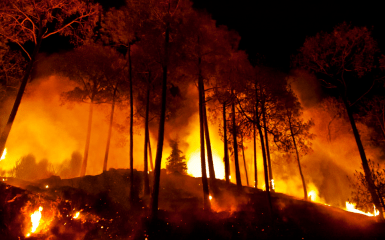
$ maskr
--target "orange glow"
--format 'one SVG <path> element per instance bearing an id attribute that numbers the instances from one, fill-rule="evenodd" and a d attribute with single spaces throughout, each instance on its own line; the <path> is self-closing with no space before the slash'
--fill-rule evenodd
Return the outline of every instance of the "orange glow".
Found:
<path id="1" fill-rule="evenodd" d="M 187 173 L 192 176 L 195 177 L 200 177 L 202 176 L 201 169 L 201 159 L 200 152 L 201 151 L 197 150 L 191 154 L 187 163 Z M 215 150 L 213 150 L 213 161 L 215 173 L 215 177 L 218 179 L 223 179 L 225 178 L 224 167 L 223 161 L 222 161 L 220 156 L 218 156 L 215 152 Z M 208 177 L 210 177 L 208 167 L 207 160 L 206 162 L 206 172 Z"/>
<path id="2" fill-rule="evenodd" d="M 0 159 L 0 161 L 5 159 L 7 152 L 7 148 L 5 148 Z"/>

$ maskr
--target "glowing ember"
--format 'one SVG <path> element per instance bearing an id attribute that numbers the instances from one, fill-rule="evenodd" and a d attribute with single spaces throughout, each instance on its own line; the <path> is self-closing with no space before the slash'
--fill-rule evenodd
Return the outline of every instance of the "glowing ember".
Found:
<path id="1" fill-rule="evenodd" d="M 79 217 L 80 213 L 81 212 L 76 212 L 76 214 L 72 217 L 75 219 L 77 219 Z"/>
<path id="2" fill-rule="evenodd" d="M 5 148 L 2 154 L 0 161 L 5 159 L 7 152 L 7 148 Z"/>
<path id="3" fill-rule="evenodd" d="M 212 200 L 212 196 L 210 194 L 209 196 L 209 200 Z"/>
<path id="4" fill-rule="evenodd" d="M 49 188 L 49 185 L 46 185 L 45 188 Z"/>
<path id="5" fill-rule="evenodd" d="M 374 207 L 374 213 L 366 212 L 366 213 L 355 208 L 355 205 L 352 203 L 346 202 L 346 209 L 347 211 L 361 214 L 368 216 L 375 216 L 379 215 L 379 211 Z"/>
<path id="6" fill-rule="evenodd" d="M 32 214 L 31 215 L 32 228 L 30 233 L 27 234 L 26 237 L 28 237 L 32 234 L 31 233 L 34 233 L 38 227 L 40 223 L 41 217 L 42 216 L 41 211 L 44 209 L 40 206 L 38 210 L 37 210 Z"/>

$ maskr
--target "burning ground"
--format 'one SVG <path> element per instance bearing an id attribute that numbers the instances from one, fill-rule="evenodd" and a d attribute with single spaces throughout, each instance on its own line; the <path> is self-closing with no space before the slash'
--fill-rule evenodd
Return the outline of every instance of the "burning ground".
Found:
<path id="1" fill-rule="evenodd" d="M 151 222 L 149 218 L 149 198 L 137 198 L 133 203 L 129 204 L 129 171 L 122 169 L 112 169 L 100 175 L 69 179 L 54 177 L 33 182 L 28 182 L 13 178 L 3 178 L 0 186 L 2 194 L 0 199 L 1 209 L 0 215 L 1 223 L 0 228 L 2 239 L 257 239 L 383 239 L 385 235 L 384 224 L 377 222 L 375 218 L 349 212 L 330 206 L 305 201 L 279 193 L 272 193 L 273 213 L 270 213 L 265 191 L 244 187 L 242 193 L 238 192 L 235 185 L 226 186 L 224 180 L 218 180 L 219 191 L 211 197 L 212 212 L 204 212 L 201 196 L 201 179 L 179 174 L 168 174 L 162 172 L 159 206 L 159 221 Z M 139 190 L 141 185 L 141 172 L 135 171 L 134 180 Z"/>

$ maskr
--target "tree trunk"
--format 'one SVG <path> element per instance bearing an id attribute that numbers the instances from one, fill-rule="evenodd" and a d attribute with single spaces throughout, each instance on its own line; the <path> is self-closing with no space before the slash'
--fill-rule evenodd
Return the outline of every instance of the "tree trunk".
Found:
<path id="1" fill-rule="evenodd" d="M 363 145 L 361 141 L 359 133 L 357 128 L 347 99 L 345 95 L 343 93 L 342 95 L 343 101 L 348 115 L 356 142 L 360 155 L 362 162 L 363 169 L 365 174 L 365 178 L 367 182 L 368 186 L 368 189 L 371 195 L 373 202 L 375 206 L 379 211 L 379 216 L 382 221 L 384 219 L 383 212 L 384 209 L 382 208 L 379 197 L 376 192 L 376 188 L 374 182 L 372 178 L 370 169 L 366 156 Z"/>
<path id="2" fill-rule="evenodd" d="M 115 100 L 117 88 L 116 86 L 113 93 L 113 100 L 112 102 L 111 113 L 109 127 L 107 139 L 107 143 L 106 147 L 104 163 L 103 168 L 103 172 L 107 171 L 107 166 L 109 151 L 111 137 L 113 121 L 114 112 L 115 104 Z"/>
<path id="3" fill-rule="evenodd" d="M 200 144 L 201 160 L 202 182 L 203 189 L 204 205 L 204 209 L 209 212 L 211 208 L 209 198 L 209 191 L 207 178 L 206 171 L 205 150 L 204 141 L 204 101 L 202 92 L 203 90 L 203 79 L 201 75 L 201 69 L 199 68 L 198 84 L 199 106 L 199 110 L 200 132 Z M 199 65 L 201 59 L 199 57 Z"/>
<path id="4" fill-rule="evenodd" d="M 208 124 L 207 117 L 207 113 L 206 109 L 205 98 L 204 85 L 203 78 L 201 78 L 202 82 L 202 94 L 203 107 L 204 127 L 205 135 L 207 151 L 208 159 L 208 163 L 210 179 L 210 185 L 212 189 L 216 189 L 215 184 L 215 172 L 214 168 L 212 151 L 210 139 Z"/>
<path id="5" fill-rule="evenodd" d="M 254 180 L 255 178 L 254 182 L 254 186 L 257 190 L 258 183 L 257 172 L 257 162 L 256 145 L 256 127 L 254 122 L 253 127 L 253 139 L 254 155 Z"/>
<path id="6" fill-rule="evenodd" d="M 246 178 L 247 186 L 249 186 L 249 183 L 248 176 L 246 163 L 244 149 L 243 140 L 243 136 L 241 133 L 242 143 L 242 151 L 244 166 Z"/>
<path id="7" fill-rule="evenodd" d="M 12 127 L 15 118 L 22 99 L 24 92 L 34 65 L 35 61 L 41 45 L 43 31 L 44 30 L 40 29 L 39 34 L 37 38 L 37 43 L 34 48 L 31 58 L 31 59 L 28 64 L 23 77 L 12 109 L 7 122 L 4 128 L 0 138 L 0 157 L 4 151 L 6 143 Z"/>
<path id="8" fill-rule="evenodd" d="M 157 149 L 155 161 L 154 181 L 153 185 L 152 200 L 152 218 L 157 220 L 158 206 L 159 189 L 160 179 L 160 175 L 162 155 L 164 138 L 164 130 L 166 110 L 167 90 L 167 75 L 168 55 L 169 33 L 170 24 L 167 22 L 166 26 L 165 39 L 165 58 L 162 69 L 163 71 L 162 92 L 161 105 L 161 111 L 159 125 L 158 136 Z"/>
<path id="9" fill-rule="evenodd" d="M 148 133 L 148 143 L 147 141 L 148 145 L 149 155 L 149 160 L 152 173 L 154 170 L 153 162 L 152 153 L 151 146 L 151 142 L 149 134 L 149 130 Z"/>
<path id="10" fill-rule="evenodd" d="M 89 147 L 90 143 L 91 131 L 92 124 L 93 108 L 93 97 L 92 95 L 89 111 L 89 115 L 87 131 L 86 143 L 84 153 L 83 162 L 82 164 L 80 176 L 82 177 L 85 176 L 87 166 Z"/>
<path id="11" fill-rule="evenodd" d="M 256 122 L 257 128 L 259 132 L 260 140 L 262 151 L 263 160 L 264 170 L 265 187 L 269 204 L 270 210 L 271 214 L 272 212 L 272 205 L 270 193 L 268 175 L 268 171 L 266 155 L 265 147 L 264 143 L 264 139 L 262 130 L 259 117 L 258 114 L 258 92 L 257 88 L 255 89 L 256 93 Z"/>
<path id="12" fill-rule="evenodd" d="M 289 118 L 289 123 L 290 131 L 292 138 L 294 146 L 296 153 L 297 161 L 301 178 L 303 186 L 304 195 L 304 199 L 307 200 L 308 200 L 308 196 L 307 191 L 305 180 L 303 175 L 301 166 L 300 161 L 299 154 L 295 139 L 294 134 L 292 128 L 291 121 Z"/>
<path id="13" fill-rule="evenodd" d="M 268 162 L 269 178 L 270 184 L 270 188 L 274 193 L 274 182 L 272 170 L 270 154 L 269 147 L 268 138 L 268 134 L 266 125 L 266 111 L 265 102 L 263 102 L 262 105 L 262 113 L 264 129 L 265 142 L 266 150 L 266 155 Z"/>
<path id="14" fill-rule="evenodd" d="M 149 125 L 148 127 L 149 119 L 149 112 L 150 92 L 150 82 L 147 87 L 146 98 L 146 104 L 145 123 L 145 133 L 144 152 L 144 169 L 143 173 L 144 181 L 144 193 L 145 195 L 149 195 L 150 193 L 149 181 L 148 168 L 148 155 L 147 148 L 149 140 Z M 150 75 L 149 73 L 149 77 L 150 79 Z"/>
<path id="15" fill-rule="evenodd" d="M 226 102 L 223 102 L 223 125 L 224 147 L 224 155 L 225 171 L 225 175 L 226 183 L 228 184 L 231 182 L 229 181 L 230 171 L 229 158 L 228 151 L 227 134 L 226 114 Z"/>
<path id="16" fill-rule="evenodd" d="M 134 185 L 135 180 L 134 179 L 134 173 L 133 164 L 134 160 L 133 155 L 133 108 L 133 93 L 132 72 L 131 51 L 131 43 L 129 43 L 128 48 L 128 53 L 129 73 L 129 81 L 130 101 L 130 148 L 129 152 L 130 162 L 130 200 L 132 201 L 136 198 L 138 197 L 137 192 Z"/>
<path id="17" fill-rule="evenodd" d="M 232 116 L 233 138 L 234 156 L 235 163 L 236 177 L 236 182 L 238 190 L 241 190 L 242 188 L 241 178 L 240 173 L 238 157 L 238 153 L 237 136 L 236 126 L 235 117 L 235 102 L 233 99 L 232 104 Z M 231 92 L 233 97 L 234 97 L 233 89 Z"/>

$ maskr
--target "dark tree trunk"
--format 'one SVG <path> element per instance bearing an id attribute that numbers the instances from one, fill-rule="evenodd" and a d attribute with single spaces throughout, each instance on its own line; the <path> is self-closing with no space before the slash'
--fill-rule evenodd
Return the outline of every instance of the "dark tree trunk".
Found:
<path id="1" fill-rule="evenodd" d="M 373 202 L 375 206 L 379 211 L 379 215 L 380 219 L 384 220 L 383 211 L 384 210 L 381 205 L 379 197 L 376 192 L 376 188 L 373 180 L 371 175 L 371 171 L 367 160 L 363 145 L 361 141 L 359 133 L 354 120 L 353 115 L 351 111 L 350 106 L 346 97 L 343 93 L 342 96 L 344 103 L 351 125 L 356 142 L 360 155 L 362 162 L 363 169 L 365 174 L 365 178 L 368 185 L 368 189 L 371 195 Z"/>
<path id="2" fill-rule="evenodd" d="M 210 185 L 212 189 L 216 189 L 215 184 L 215 173 L 213 161 L 212 151 L 210 139 L 208 124 L 206 107 L 205 100 L 205 96 L 203 79 L 201 79 L 202 81 L 202 99 L 203 103 L 204 127 L 206 143 L 208 159 L 208 163 L 210 179 Z"/>
<path id="3" fill-rule="evenodd" d="M 86 143 L 85 147 L 83 160 L 81 170 L 80 176 L 82 177 L 85 176 L 87 165 L 89 148 L 91 135 L 92 120 L 93 112 L 93 97 L 95 96 L 92 96 L 89 110 L 89 114 L 87 132 Z"/>
<path id="4" fill-rule="evenodd" d="M 247 186 L 249 186 L 249 183 L 248 176 L 246 163 L 244 150 L 243 139 L 243 135 L 241 135 L 242 141 L 241 139 L 242 143 L 242 151 L 244 166 L 246 178 Z"/>
<path id="5" fill-rule="evenodd" d="M 260 141 L 262 150 L 263 162 L 264 167 L 264 171 L 265 187 L 269 204 L 270 210 L 271 214 L 272 212 L 272 205 L 270 193 L 268 175 L 268 170 L 266 154 L 264 142 L 264 138 L 258 112 L 258 91 L 256 87 L 256 122 L 257 128 L 259 132 Z"/>
<path id="6" fill-rule="evenodd" d="M 294 147 L 296 152 L 297 161 L 301 178 L 303 186 L 304 195 L 304 199 L 307 200 L 308 200 L 308 196 L 307 191 L 305 180 L 302 172 L 302 168 L 301 167 L 299 154 L 295 139 L 295 137 L 293 131 L 290 116 L 289 118 L 289 123 L 290 131 L 293 142 Z"/>
<path id="7" fill-rule="evenodd" d="M 115 104 L 115 100 L 117 88 L 116 86 L 113 93 L 113 99 L 112 103 L 110 119 L 109 126 L 108 134 L 107 138 L 107 142 L 105 154 L 103 169 L 103 172 L 107 171 L 107 165 L 109 152 L 111 136 L 112 132 L 113 119 L 114 113 Z"/>
<path id="8" fill-rule="evenodd" d="M 149 160 L 152 173 L 154 170 L 153 162 L 152 153 L 151 146 L 151 142 L 149 134 L 149 130 L 148 133 L 148 143 L 147 141 L 148 145 L 149 155 Z"/>
<path id="9" fill-rule="evenodd" d="M 28 64 L 23 77 L 12 109 L 10 115 L 1 135 L 0 140 L 0 156 L 1 156 L 5 148 L 6 143 L 13 124 L 15 118 L 22 99 L 23 95 L 31 73 L 38 53 L 40 48 L 42 39 L 43 29 L 39 29 L 39 34 L 37 38 L 37 43 L 34 48 L 31 58 Z"/>
<path id="10" fill-rule="evenodd" d="M 144 178 L 144 193 L 145 195 L 149 195 L 150 193 L 149 181 L 148 168 L 148 155 L 147 148 L 149 140 L 149 125 L 148 127 L 149 121 L 149 112 L 150 92 L 150 82 L 147 87 L 146 98 L 146 104 L 145 123 L 145 133 L 144 152 L 144 172 L 143 170 Z M 149 77 L 150 79 L 150 75 L 149 73 Z"/>
<path id="11" fill-rule="evenodd" d="M 167 82 L 167 75 L 168 55 L 169 33 L 170 24 L 168 23 L 166 24 L 165 41 L 165 58 L 162 69 L 163 71 L 162 92 L 161 105 L 161 111 L 159 125 L 158 136 L 157 149 L 155 161 L 154 181 L 153 185 L 152 198 L 152 218 L 157 220 L 158 206 L 159 189 L 160 179 L 160 175 L 162 155 L 164 138 L 164 130 L 166 110 Z"/>
<path id="12" fill-rule="evenodd" d="M 228 150 L 227 135 L 227 131 L 226 114 L 226 102 L 224 102 L 223 105 L 223 125 L 224 147 L 224 155 L 225 171 L 225 175 L 226 183 L 228 184 L 231 182 L 229 181 L 230 171 L 229 159 Z"/>
<path id="13" fill-rule="evenodd" d="M 254 153 L 253 151 L 254 155 L 254 186 L 257 190 L 258 183 L 257 170 L 257 158 L 256 149 L 257 151 L 256 146 L 256 127 L 254 122 L 253 127 L 253 141 Z"/>
<path id="14" fill-rule="evenodd" d="M 203 192 L 204 204 L 204 208 L 206 211 L 210 211 L 211 207 L 210 205 L 209 194 L 208 182 L 206 172 L 205 150 L 204 141 L 204 101 L 202 92 L 203 90 L 203 78 L 201 74 L 201 69 L 199 68 L 198 84 L 199 104 L 199 110 L 200 132 L 200 144 L 201 160 L 202 180 Z M 200 57 L 199 59 L 199 65 L 200 63 Z"/>
<path id="15" fill-rule="evenodd" d="M 270 190 L 274 192 L 274 181 L 273 177 L 271 161 L 269 147 L 268 138 L 268 134 L 266 125 L 266 109 L 265 102 L 263 102 L 262 105 L 262 113 L 264 129 L 265 143 L 266 151 L 266 155 L 268 163 L 269 176 L 270 186 Z"/>
<path id="16" fill-rule="evenodd" d="M 235 163 L 236 177 L 236 182 L 238 190 L 241 190 L 242 188 L 241 178 L 240 173 L 238 156 L 238 152 L 237 135 L 235 117 L 235 102 L 233 99 L 232 104 L 232 120 L 233 134 L 233 138 L 234 156 Z M 234 96 L 233 89 L 232 91 L 232 96 Z"/>
<path id="17" fill-rule="evenodd" d="M 133 102 L 133 91 L 132 72 L 131 51 L 131 43 L 129 43 L 128 48 L 128 53 L 129 73 L 129 81 L 130 101 L 130 148 L 129 152 L 130 156 L 130 196 L 131 201 L 138 197 L 137 194 L 134 184 L 135 183 L 134 176 L 133 161 L 134 163 L 133 152 Z"/>

